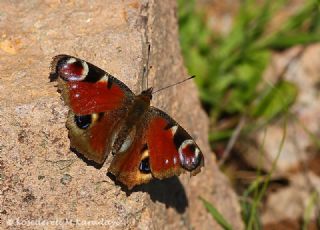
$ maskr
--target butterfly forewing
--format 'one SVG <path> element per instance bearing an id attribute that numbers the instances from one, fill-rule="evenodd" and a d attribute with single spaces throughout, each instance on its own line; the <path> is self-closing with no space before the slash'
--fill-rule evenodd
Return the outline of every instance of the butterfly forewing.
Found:
<path id="1" fill-rule="evenodd" d="M 67 126 L 69 130 L 69 135 L 71 142 L 71 146 L 86 157 L 87 159 L 92 160 L 99 164 L 103 163 L 111 148 L 114 132 L 117 128 L 122 117 L 125 116 L 127 108 L 133 103 L 134 95 L 130 89 L 123 83 L 108 73 L 88 62 L 68 55 L 59 55 L 54 57 L 51 66 L 53 78 L 57 79 L 59 89 L 65 102 L 71 109 L 68 116 Z"/>
<path id="2" fill-rule="evenodd" d="M 199 148 L 191 136 L 175 121 L 168 115 L 159 109 L 151 107 L 150 112 L 150 119 L 147 132 L 147 141 L 149 148 L 150 165 L 152 173 L 155 177 L 160 179 L 173 176 L 174 175 L 178 175 L 182 172 L 188 171 L 194 174 L 198 173 L 203 165 L 203 155 Z"/>
<path id="3" fill-rule="evenodd" d="M 90 63 L 74 57 L 66 55 L 57 55 L 52 62 L 52 69 L 53 77 L 58 78 L 59 86 L 64 100 L 75 114 L 82 115 L 116 110 L 119 109 L 124 108 L 133 102 L 134 96 L 133 92 L 122 82 L 103 70 Z"/>

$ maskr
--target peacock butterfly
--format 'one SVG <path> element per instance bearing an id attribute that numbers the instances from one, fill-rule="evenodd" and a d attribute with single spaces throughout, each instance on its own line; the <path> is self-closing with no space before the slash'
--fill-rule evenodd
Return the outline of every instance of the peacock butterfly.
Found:
<path id="1" fill-rule="evenodd" d="M 58 80 L 58 88 L 65 102 L 70 108 L 66 125 L 69 130 L 69 135 L 71 146 L 90 160 L 102 165 L 110 152 L 114 155 L 108 171 L 116 177 L 116 179 L 131 189 L 137 185 L 149 182 L 153 178 L 164 179 L 188 171 L 192 175 L 198 174 L 204 164 L 203 154 L 191 136 L 176 122 L 164 112 L 149 105 L 152 97 L 153 88 L 149 88 L 136 95 L 122 82 L 108 73 L 88 62 L 69 55 L 59 55 L 54 57 L 51 66 L 51 76 L 53 80 Z"/>

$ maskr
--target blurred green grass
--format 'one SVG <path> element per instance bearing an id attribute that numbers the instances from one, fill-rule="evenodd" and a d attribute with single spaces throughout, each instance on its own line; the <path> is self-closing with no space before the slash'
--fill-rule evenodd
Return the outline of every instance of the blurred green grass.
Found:
<path id="1" fill-rule="evenodd" d="M 196 82 L 198 86 L 202 102 L 210 117 L 212 128 L 209 136 L 212 146 L 219 141 L 227 141 L 231 136 L 237 122 L 230 122 L 229 126 L 219 129 L 219 121 L 224 120 L 238 120 L 245 115 L 251 121 L 258 121 L 264 124 L 279 116 L 289 107 L 293 104 L 298 93 L 296 86 L 279 76 L 278 81 L 272 85 L 262 81 L 262 75 L 270 60 L 272 52 L 281 51 L 297 45 L 305 45 L 320 41 L 320 31 L 319 0 L 308 0 L 302 9 L 292 16 L 275 31 L 268 31 L 270 23 L 274 15 L 285 7 L 288 1 L 284 0 L 258 2 L 251 0 L 242 1 L 230 33 L 226 36 L 219 35 L 210 30 L 206 23 L 204 13 L 196 9 L 194 0 L 179 0 L 179 11 L 180 41 L 186 65 L 191 75 L 197 75 Z"/>
<path id="2" fill-rule="evenodd" d="M 290 109 L 299 93 L 296 85 L 284 79 L 285 69 L 276 77 L 277 81 L 272 84 L 265 82 L 262 76 L 266 68 L 270 63 L 270 59 L 273 52 L 280 52 L 298 45 L 304 47 L 311 43 L 320 42 L 320 0 L 306 0 L 302 7 L 274 30 L 269 30 L 271 21 L 277 13 L 282 12 L 290 1 L 286 0 L 266 0 L 262 1 L 246 0 L 241 1 L 240 7 L 234 21 L 230 32 L 226 35 L 215 34 L 207 25 L 205 13 L 195 7 L 195 0 L 178 0 L 178 13 L 180 33 L 180 41 L 185 62 L 190 75 L 196 75 L 196 83 L 199 89 L 201 101 L 210 118 L 210 126 L 209 141 L 213 148 L 219 143 L 227 143 L 234 133 L 239 121 L 245 116 L 246 123 L 242 129 L 241 135 L 246 135 L 258 128 L 262 128 L 275 119 L 283 117 L 290 114 Z M 263 178 L 257 169 L 257 179 L 253 181 L 243 194 L 241 203 L 243 220 L 247 229 L 262 229 L 259 214 L 260 203 L 269 184 L 272 170 Z M 224 229 L 232 229 L 230 224 L 223 217 L 208 201 L 201 199 L 206 208 Z M 306 224 L 309 220 L 309 213 L 307 209 L 304 219 Z M 284 142 L 284 138 L 279 147 L 279 155 Z M 286 127 L 283 135 L 285 139 Z"/>

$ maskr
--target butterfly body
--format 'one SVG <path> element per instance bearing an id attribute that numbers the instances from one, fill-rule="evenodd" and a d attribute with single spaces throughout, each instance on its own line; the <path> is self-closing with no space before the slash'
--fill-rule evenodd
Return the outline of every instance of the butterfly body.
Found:
<path id="1" fill-rule="evenodd" d="M 112 173 L 116 178 L 130 189 L 136 185 L 149 182 L 153 178 L 163 179 L 188 171 L 193 175 L 199 172 L 204 163 L 203 155 L 195 142 L 187 132 L 168 115 L 162 111 L 150 105 L 152 98 L 152 88 L 147 89 L 137 96 L 123 83 L 111 75 L 97 67 L 80 59 L 66 55 L 59 55 L 53 58 L 52 67 L 52 76 L 58 80 L 58 86 L 64 100 L 70 108 L 67 121 L 67 126 L 72 147 L 89 159 L 99 164 L 103 164 L 107 156 L 111 153 L 113 158 L 108 171 Z"/>
<path id="2" fill-rule="evenodd" d="M 113 134 L 116 138 L 113 144 L 111 153 L 114 154 L 121 152 L 121 148 L 126 148 L 125 143 L 131 143 L 134 136 L 129 134 L 135 131 L 137 126 L 144 126 L 143 122 L 147 119 L 148 114 L 147 114 L 150 108 L 150 102 L 152 98 L 152 87 L 134 98 L 132 105 L 128 106 L 128 111 L 123 117 L 123 122 L 118 125 L 122 128 L 116 133 Z"/>

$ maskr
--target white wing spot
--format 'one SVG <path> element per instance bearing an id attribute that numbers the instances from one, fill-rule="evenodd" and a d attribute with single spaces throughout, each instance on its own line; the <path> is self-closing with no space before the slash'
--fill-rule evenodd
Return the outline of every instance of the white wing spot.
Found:
<path id="1" fill-rule="evenodd" d="M 176 125 L 170 128 L 170 129 L 173 136 L 174 136 L 178 128 L 178 126 Z"/>
<path id="2" fill-rule="evenodd" d="M 129 134 L 121 146 L 121 147 L 119 151 L 120 152 L 126 152 L 124 151 L 128 150 L 132 143 L 132 138 L 130 136 Z"/>
<path id="3" fill-rule="evenodd" d="M 81 63 L 83 67 L 82 76 L 83 79 L 86 77 L 89 71 L 89 69 L 88 64 L 84 61 L 81 62 Z"/>
<path id="4" fill-rule="evenodd" d="M 67 64 L 71 64 L 76 62 L 76 59 L 74 58 L 69 58 L 71 59 L 67 60 L 66 64 L 67 62 Z"/>
<path id="5" fill-rule="evenodd" d="M 196 147 L 195 150 L 195 158 L 194 156 L 193 161 L 196 161 L 194 160 L 198 159 L 200 152 L 199 148 Z M 194 163 L 196 162 L 192 162 Z"/>
<path id="6" fill-rule="evenodd" d="M 106 74 L 99 80 L 99 82 L 103 82 L 107 83 L 109 78 Z"/>
<path id="7" fill-rule="evenodd" d="M 177 158 L 175 156 L 173 159 L 173 163 L 176 164 L 177 162 Z"/>

